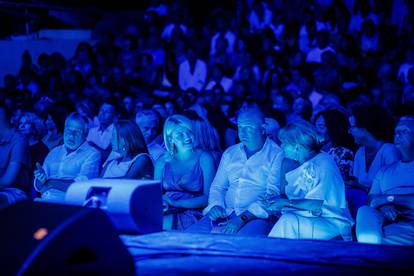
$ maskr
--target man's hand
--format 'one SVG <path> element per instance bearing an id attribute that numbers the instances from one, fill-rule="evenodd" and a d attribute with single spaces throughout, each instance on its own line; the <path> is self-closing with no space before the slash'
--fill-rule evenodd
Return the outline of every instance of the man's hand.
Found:
<path id="1" fill-rule="evenodd" d="M 395 207 L 391 205 L 386 205 L 382 207 L 381 206 L 380 210 L 382 214 L 383 214 L 385 218 L 392 222 L 394 222 L 397 218 L 399 214 L 399 211 L 395 209 Z"/>
<path id="2" fill-rule="evenodd" d="M 224 230 L 224 233 L 229 234 L 234 234 L 236 233 L 244 226 L 245 222 L 238 216 L 235 217 L 229 220 Z"/>
<path id="3" fill-rule="evenodd" d="M 47 178 L 46 174 L 44 170 L 38 162 L 36 164 L 36 170 L 34 172 L 34 178 L 42 185 L 46 184 Z"/>
<path id="4" fill-rule="evenodd" d="M 225 209 L 222 207 L 217 205 L 213 207 L 212 207 L 208 213 L 209 218 L 213 221 L 219 218 L 225 218 L 227 217 Z"/>

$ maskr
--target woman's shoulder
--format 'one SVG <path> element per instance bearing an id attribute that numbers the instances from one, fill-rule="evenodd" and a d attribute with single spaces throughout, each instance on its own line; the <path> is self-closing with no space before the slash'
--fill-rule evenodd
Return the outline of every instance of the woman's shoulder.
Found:
<path id="1" fill-rule="evenodd" d="M 172 161 L 171 157 L 166 153 L 162 155 L 155 161 L 155 166 L 158 167 L 164 167 L 166 163 L 168 163 Z"/>
<path id="2" fill-rule="evenodd" d="M 394 144 L 390 143 L 384 143 L 381 147 L 380 151 L 385 153 L 396 152 L 397 152 L 397 149 Z"/>
<path id="3" fill-rule="evenodd" d="M 138 160 L 151 160 L 152 162 L 152 159 L 148 153 L 142 152 L 144 153 L 140 153 L 136 155 L 135 154 L 135 158 L 134 156 L 131 161 L 134 162 Z"/>
<path id="4" fill-rule="evenodd" d="M 199 155 L 199 159 L 200 163 L 214 162 L 214 160 L 213 153 L 207 151 L 201 150 L 200 149 Z"/>
<path id="5" fill-rule="evenodd" d="M 311 162 L 318 166 L 327 167 L 331 166 L 336 165 L 336 164 L 332 156 L 325 152 L 320 152 L 316 157 L 309 161 Z"/>

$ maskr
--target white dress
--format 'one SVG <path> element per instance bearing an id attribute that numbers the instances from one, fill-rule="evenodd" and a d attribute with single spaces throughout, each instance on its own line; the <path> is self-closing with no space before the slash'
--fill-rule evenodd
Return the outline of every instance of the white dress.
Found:
<path id="1" fill-rule="evenodd" d="M 282 215 L 271 231 L 269 236 L 273 237 L 299 239 L 317 239 L 328 240 L 340 235 L 348 237 L 351 235 L 351 228 L 354 223 L 346 206 L 344 181 L 343 181 L 339 169 L 329 154 L 322 152 L 295 169 L 286 174 L 287 185 L 285 189 L 286 196 L 290 199 L 308 199 L 323 200 L 320 215 L 315 215 L 308 211 L 302 211 L 282 210 Z"/>
<path id="2" fill-rule="evenodd" d="M 144 155 L 148 156 L 150 158 L 149 154 L 145 153 L 141 153 L 137 155 L 132 159 L 128 161 L 119 161 L 119 155 L 113 152 L 108 158 L 108 160 L 104 163 L 103 168 L 105 168 L 104 175 L 103 173 L 103 178 L 122 178 L 126 176 L 131 167 L 138 158 Z"/>

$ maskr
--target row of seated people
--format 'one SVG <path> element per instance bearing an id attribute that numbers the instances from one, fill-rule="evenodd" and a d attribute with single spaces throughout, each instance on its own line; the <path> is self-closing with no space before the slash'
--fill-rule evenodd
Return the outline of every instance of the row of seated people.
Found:
<path id="1" fill-rule="evenodd" d="M 268 235 L 272 237 L 303 239 L 330 239 L 341 236 L 348 241 L 354 221 L 347 207 L 344 180 L 337 165 L 330 155 L 322 151 L 322 144 L 317 129 L 310 123 L 300 120 L 292 121 L 279 132 L 280 146 L 266 136 L 265 119 L 261 111 L 257 107 L 240 110 L 237 120 L 239 143 L 228 148 L 223 154 L 219 163 L 216 154 L 195 147 L 195 141 L 201 139 L 194 136 L 194 123 L 183 115 L 172 115 L 165 121 L 163 133 L 166 153 L 159 158 L 154 165 L 139 127 L 133 121 L 119 121 L 114 124 L 111 142 L 113 151 L 101 168 L 101 153 L 86 141 L 88 134 L 88 123 L 82 115 L 74 112 L 66 118 L 63 145 L 54 148 L 47 156 L 42 167 L 39 163 L 34 173 L 34 187 L 41 193 L 40 201 L 63 201 L 68 186 L 73 182 L 97 177 L 134 178 L 155 178 L 162 182 L 166 207 L 164 228 L 200 232 L 214 232 Z M 401 159 L 381 168 L 374 179 L 369 195 L 370 207 L 364 206 L 358 210 L 356 234 L 359 241 L 381 243 L 414 244 L 413 203 L 414 118 L 402 117 L 395 131 L 395 146 L 401 154 Z M 5 108 L 0 108 L 1 125 L 4 130 L 3 143 L 11 145 L 8 150 L 24 152 L 24 142 L 8 124 L 9 118 Z M 9 204 L 25 197 L 21 187 L 5 183 L 2 188 L 1 197 L 3 204 Z M 25 162 L 24 156 L 14 153 L 7 173 L 20 177 L 18 166 Z M 361 131 L 354 124 L 352 131 Z"/>

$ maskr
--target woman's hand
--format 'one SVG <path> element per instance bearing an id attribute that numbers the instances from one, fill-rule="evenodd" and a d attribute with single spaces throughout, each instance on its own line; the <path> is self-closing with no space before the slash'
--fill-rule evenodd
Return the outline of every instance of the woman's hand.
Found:
<path id="1" fill-rule="evenodd" d="M 399 211 L 395 209 L 395 207 L 391 205 L 386 205 L 382 207 L 381 206 L 380 210 L 382 214 L 383 214 L 385 218 L 392 222 L 394 222 L 397 218 L 399 214 Z"/>
<path id="2" fill-rule="evenodd" d="M 268 209 L 270 211 L 281 211 L 282 208 L 290 205 L 288 199 L 278 198 L 280 199 L 276 199 L 274 203 L 272 203 Z"/>
<path id="3" fill-rule="evenodd" d="M 180 207 L 178 206 L 177 205 L 177 200 L 172 199 L 166 195 L 163 195 L 163 202 L 165 202 L 168 206 L 169 207 Z"/>

